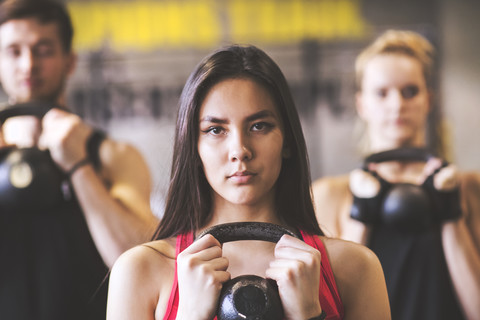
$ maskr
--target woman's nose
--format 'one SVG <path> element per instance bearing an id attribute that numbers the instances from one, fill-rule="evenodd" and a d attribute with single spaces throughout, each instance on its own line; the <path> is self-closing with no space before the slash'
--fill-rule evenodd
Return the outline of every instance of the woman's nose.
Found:
<path id="1" fill-rule="evenodd" d="M 403 107 L 404 103 L 404 99 L 400 91 L 395 91 L 391 92 L 388 98 L 388 106 L 393 110 L 399 110 Z"/>
<path id="2" fill-rule="evenodd" d="M 246 137 L 242 134 L 236 134 L 232 136 L 230 149 L 230 153 L 229 157 L 231 161 L 247 161 L 253 158 L 253 152 L 248 142 L 248 138 Z"/>

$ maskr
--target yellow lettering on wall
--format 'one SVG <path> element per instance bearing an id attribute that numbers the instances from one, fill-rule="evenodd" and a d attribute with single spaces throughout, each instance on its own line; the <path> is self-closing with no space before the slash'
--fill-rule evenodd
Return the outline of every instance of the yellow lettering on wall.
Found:
<path id="1" fill-rule="evenodd" d="M 130 49 L 148 50 L 160 47 L 207 47 L 215 45 L 220 41 L 221 28 L 215 9 L 215 0 L 188 0 L 178 1 L 174 0 L 160 1 L 145 0 L 141 1 L 70 1 L 68 5 L 75 31 L 75 45 L 79 50 L 99 48 L 106 42 L 115 49 L 119 50 Z"/>
<path id="2" fill-rule="evenodd" d="M 274 44 L 285 44 L 297 42 L 307 39 L 326 41 L 337 39 L 357 39 L 365 36 L 369 27 L 361 15 L 360 0 L 190 0 L 90 1 L 70 0 L 68 4 L 75 30 L 75 45 L 78 50 L 93 50 L 107 44 L 116 50 L 152 50 L 158 48 L 206 48 L 216 46 L 223 40 L 239 43 Z"/>
<path id="3" fill-rule="evenodd" d="M 368 30 L 368 25 L 360 15 L 361 9 L 358 1 L 350 0 L 323 0 L 319 1 L 307 0 L 265 0 L 261 1 L 255 0 L 232 0 L 229 9 L 229 14 L 231 26 L 231 37 L 241 42 L 248 42 L 285 43 L 299 41 L 303 39 L 329 40 L 336 39 L 357 39 L 365 36 Z"/>

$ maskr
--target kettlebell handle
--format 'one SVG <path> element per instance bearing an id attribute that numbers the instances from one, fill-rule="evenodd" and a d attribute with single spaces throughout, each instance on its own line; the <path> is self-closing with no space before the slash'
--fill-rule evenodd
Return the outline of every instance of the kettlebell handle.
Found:
<path id="1" fill-rule="evenodd" d="M 219 298 L 219 302 L 217 312 L 217 319 L 222 320 L 233 320 L 250 319 L 269 320 L 284 319 L 284 314 L 283 309 L 277 286 L 274 280 L 270 279 L 266 279 L 253 275 L 244 275 L 231 279 L 223 284 Z M 209 234 L 215 237 L 222 244 L 226 242 L 244 240 L 259 240 L 277 243 L 283 235 L 286 234 L 299 238 L 297 234 L 288 229 L 275 224 L 255 222 L 240 222 L 215 225 L 205 230 L 198 235 L 197 239 Z"/>
<path id="2" fill-rule="evenodd" d="M 378 163 L 390 161 L 421 161 L 426 162 L 430 159 L 434 157 L 434 155 L 426 149 L 422 148 L 412 148 L 400 148 L 394 149 L 372 154 L 365 158 L 364 163 L 364 167 L 368 167 L 368 163 Z"/>
<path id="3" fill-rule="evenodd" d="M 363 164 L 362 169 L 367 172 L 370 172 L 368 165 L 371 163 L 378 163 L 390 161 L 401 161 L 399 162 L 413 161 L 426 162 L 436 156 L 433 153 L 424 148 L 405 147 L 403 148 L 399 148 L 372 154 L 365 158 Z M 437 169 L 435 173 L 439 171 L 442 168 L 446 167 L 448 164 L 447 160 L 442 160 L 442 165 Z"/>
<path id="4" fill-rule="evenodd" d="M 416 185 L 408 183 L 390 183 L 368 168 L 370 163 L 379 163 L 389 161 L 413 161 L 426 162 L 435 156 L 426 149 L 418 148 L 399 148 L 369 155 L 364 161 L 363 170 L 372 174 L 377 178 L 381 186 L 379 193 L 374 197 L 369 198 L 353 197 L 353 203 L 350 213 L 351 218 L 369 224 L 381 223 L 398 228 L 403 231 L 412 231 L 425 230 L 434 222 L 455 218 L 461 215 L 459 207 L 458 190 L 453 190 L 450 197 L 447 193 L 437 191 L 433 185 L 434 176 L 449 163 L 443 159 L 441 166 L 428 176 L 422 185 Z"/>
<path id="5" fill-rule="evenodd" d="M 286 234 L 300 239 L 300 236 L 291 230 L 275 224 L 259 222 L 239 222 L 237 223 L 229 223 L 216 225 L 201 232 L 197 237 L 198 239 L 208 234 L 212 235 L 221 243 L 244 240 L 257 240 L 277 243 L 283 235 Z"/>
<path id="6" fill-rule="evenodd" d="M 26 115 L 31 116 L 35 116 L 39 118 L 43 118 L 46 113 L 53 108 L 61 108 L 55 104 L 44 102 L 40 102 L 36 101 L 32 102 L 21 103 L 9 106 L 1 111 L 0 109 L 0 124 L 3 124 L 8 118 L 18 116 L 24 116 Z"/>

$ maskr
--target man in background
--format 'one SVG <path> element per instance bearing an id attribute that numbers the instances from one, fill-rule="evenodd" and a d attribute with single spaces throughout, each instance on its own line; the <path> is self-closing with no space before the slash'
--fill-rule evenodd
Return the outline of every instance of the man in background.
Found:
<path id="1" fill-rule="evenodd" d="M 11 108 L 20 103 L 49 103 L 54 107 L 41 118 L 32 116 L 9 117 L 0 127 L 0 152 L 14 146 L 47 149 L 56 166 L 62 171 L 69 187 L 62 202 L 48 208 L 34 208 L 27 214 L 19 214 L 14 208 L 0 209 L 0 318 L 8 319 L 105 319 L 106 287 L 101 285 L 114 261 L 123 251 L 149 239 L 158 221 L 150 209 L 151 180 L 147 165 L 138 151 L 129 145 L 113 141 L 84 122 L 77 116 L 67 111 L 64 93 L 66 81 L 75 69 L 76 56 L 72 49 L 73 30 L 68 13 L 62 3 L 51 0 L 5 0 L 0 5 L 0 79 L 4 90 L 8 96 L 8 103 L 0 109 Z"/>

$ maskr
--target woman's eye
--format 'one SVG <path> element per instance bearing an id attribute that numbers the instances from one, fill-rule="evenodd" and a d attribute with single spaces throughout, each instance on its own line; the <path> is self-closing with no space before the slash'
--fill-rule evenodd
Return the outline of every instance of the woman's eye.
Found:
<path id="1" fill-rule="evenodd" d="M 252 130 L 255 131 L 264 131 L 269 129 L 274 126 L 273 125 L 269 123 L 265 122 L 259 122 L 252 125 Z"/>
<path id="2" fill-rule="evenodd" d="M 377 96 L 382 98 L 386 97 L 387 93 L 387 90 L 385 89 L 378 89 L 377 91 L 376 89 L 376 94 Z"/>
<path id="3" fill-rule="evenodd" d="M 416 96 L 418 94 L 419 90 L 418 86 L 413 85 L 405 87 L 401 91 L 402 97 L 406 99 L 412 98 Z"/>
<path id="4" fill-rule="evenodd" d="M 219 127 L 209 127 L 208 129 L 203 132 L 208 133 L 214 135 L 218 135 L 222 133 L 223 132 L 223 128 Z"/>

